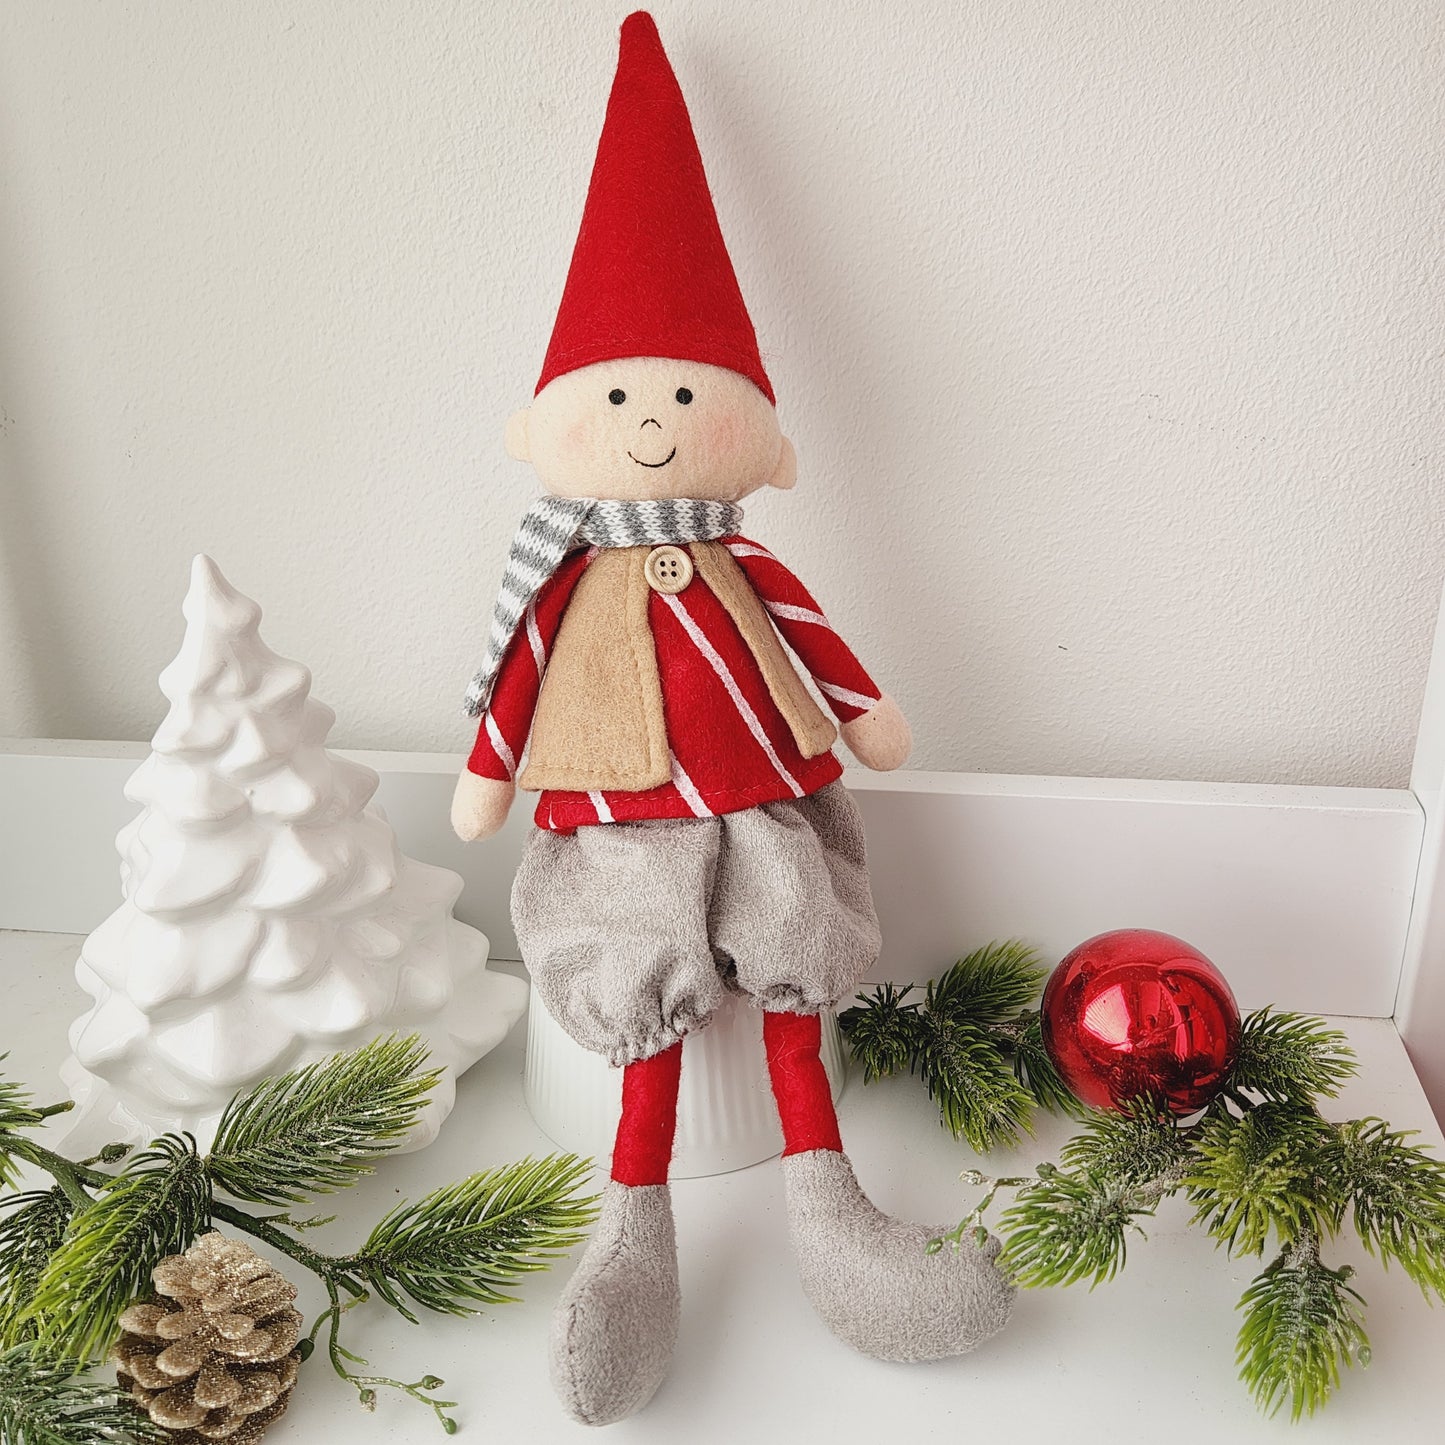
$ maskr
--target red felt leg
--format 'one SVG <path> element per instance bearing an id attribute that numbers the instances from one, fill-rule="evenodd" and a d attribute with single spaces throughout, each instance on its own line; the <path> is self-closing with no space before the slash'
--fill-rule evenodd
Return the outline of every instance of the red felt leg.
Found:
<path id="1" fill-rule="evenodd" d="M 612 1161 L 611 1179 L 630 1186 L 666 1184 L 674 1143 L 682 1050 L 682 1040 L 649 1059 L 629 1064 L 624 1068 L 622 1110 Z"/>
<path id="2" fill-rule="evenodd" d="M 828 1080 L 820 1058 L 821 1026 L 819 1016 L 765 1011 L 763 1032 L 771 1080 L 783 1129 L 785 1156 L 821 1149 L 842 1152 L 842 1145 Z"/>

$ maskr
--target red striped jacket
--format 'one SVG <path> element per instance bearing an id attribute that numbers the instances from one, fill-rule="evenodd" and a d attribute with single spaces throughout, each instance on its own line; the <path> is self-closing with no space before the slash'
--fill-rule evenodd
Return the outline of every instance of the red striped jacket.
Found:
<path id="1" fill-rule="evenodd" d="M 680 594 L 650 594 L 649 619 L 657 656 L 672 766 L 672 781 L 644 791 L 579 792 L 552 790 L 542 792 L 534 818 L 539 827 L 560 831 L 607 822 L 714 815 L 815 792 L 839 777 L 843 768 L 831 751 L 804 759 L 750 650 L 722 604 L 698 574 Z M 481 776 L 505 781 L 520 771 L 549 651 L 576 583 L 596 552 L 595 548 L 568 556 L 534 599 L 502 663 L 467 766 Z M 782 635 L 841 722 L 861 716 L 882 694 L 795 575 L 763 547 L 738 535 L 724 539 Z"/>

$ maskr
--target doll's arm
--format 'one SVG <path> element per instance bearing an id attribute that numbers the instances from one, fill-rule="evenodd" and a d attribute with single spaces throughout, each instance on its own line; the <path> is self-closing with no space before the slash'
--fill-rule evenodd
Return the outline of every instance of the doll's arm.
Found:
<path id="1" fill-rule="evenodd" d="M 872 770 L 889 771 L 902 766 L 908 759 L 912 745 L 911 729 L 905 716 L 894 699 L 885 692 L 870 711 L 840 724 L 840 731 L 844 742 L 859 761 Z"/>
<path id="2" fill-rule="evenodd" d="M 529 605 L 504 656 L 486 711 L 480 719 L 476 741 L 455 790 L 450 817 L 455 831 L 465 842 L 492 835 L 503 825 L 515 793 L 515 777 L 520 767 L 550 650 L 577 581 L 591 556 L 580 552 L 566 560 Z"/>
<path id="3" fill-rule="evenodd" d="M 451 806 L 450 818 L 455 833 L 465 843 L 496 834 L 505 821 L 516 791 L 515 782 L 481 776 L 465 768 L 460 773 Z"/>
<path id="4" fill-rule="evenodd" d="M 780 634 L 808 671 L 838 719 L 843 740 L 860 763 L 874 770 L 891 770 L 904 764 L 911 749 L 911 730 L 895 700 L 883 693 L 827 619 L 813 597 L 793 573 L 764 548 L 739 536 L 725 541 L 769 613 Z"/>

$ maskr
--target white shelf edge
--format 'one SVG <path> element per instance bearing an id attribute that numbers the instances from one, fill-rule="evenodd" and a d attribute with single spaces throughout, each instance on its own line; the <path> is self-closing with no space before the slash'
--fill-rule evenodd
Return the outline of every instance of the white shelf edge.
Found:
<path id="1" fill-rule="evenodd" d="M 1179 933 L 1213 956 L 1235 984 L 1243 1006 L 1276 1005 L 1352 1016 L 1389 1017 L 1395 1005 L 1424 823 L 1419 801 L 1409 791 L 902 772 L 884 775 L 849 773 L 865 817 L 885 950 L 874 977 L 916 980 L 937 972 L 965 949 L 994 937 L 1021 936 L 1053 959 L 1095 932 L 1123 926 L 1151 926 Z M 0 745 L 0 928 L 86 934 L 120 901 L 113 836 L 137 811 L 122 795 L 125 779 L 148 750 L 140 743 L 22 741 Z M 458 755 L 352 751 L 382 776 L 378 795 L 408 855 L 457 870 L 467 883 L 457 912 L 489 934 L 496 958 L 517 957 L 508 912 L 510 881 L 532 823 L 525 799 L 496 839 L 465 847 L 452 836 L 446 816 Z"/>

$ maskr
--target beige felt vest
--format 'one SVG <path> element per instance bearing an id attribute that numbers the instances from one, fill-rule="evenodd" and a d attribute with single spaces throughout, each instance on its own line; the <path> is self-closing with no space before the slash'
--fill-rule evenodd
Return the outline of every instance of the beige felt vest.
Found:
<path id="1" fill-rule="evenodd" d="M 532 726 L 528 765 L 517 782 L 522 789 L 642 791 L 669 782 L 671 773 L 660 677 L 649 620 L 649 587 L 644 572 L 649 546 L 602 550 L 585 569 L 569 601 L 549 657 Z M 836 728 L 818 707 L 786 655 L 765 608 L 727 547 L 715 541 L 689 544 L 697 578 L 711 589 L 737 626 L 804 758 L 825 752 L 836 739 Z"/>

